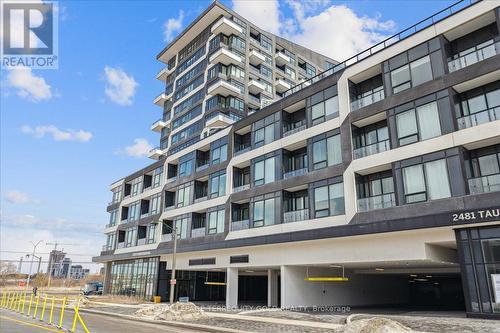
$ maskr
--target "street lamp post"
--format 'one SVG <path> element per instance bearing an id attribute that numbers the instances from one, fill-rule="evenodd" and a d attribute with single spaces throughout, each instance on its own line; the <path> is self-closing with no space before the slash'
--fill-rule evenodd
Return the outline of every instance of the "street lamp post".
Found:
<path id="1" fill-rule="evenodd" d="M 173 227 L 171 227 L 163 221 L 162 220 L 160 225 L 165 226 L 171 230 L 173 234 L 173 245 L 172 264 L 171 277 L 170 282 L 169 303 L 171 304 L 175 303 L 174 302 L 175 284 L 174 283 L 176 271 L 176 263 L 177 241 L 177 235 L 175 222 L 173 223 Z M 158 225 L 158 222 L 154 223 Z"/>
<path id="2" fill-rule="evenodd" d="M 36 247 L 42 242 L 44 242 L 41 240 L 36 243 L 36 244 L 32 242 L 31 243 L 33 246 L 33 248 L 29 271 L 29 274 L 27 278 L 26 289 L 28 289 L 31 278 L 32 269 L 33 263 L 35 256 Z"/>

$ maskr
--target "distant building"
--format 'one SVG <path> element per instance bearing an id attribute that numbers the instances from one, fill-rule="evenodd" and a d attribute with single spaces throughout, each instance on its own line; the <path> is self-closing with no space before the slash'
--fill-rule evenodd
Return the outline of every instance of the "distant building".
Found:
<path id="1" fill-rule="evenodd" d="M 72 279 L 76 279 L 78 280 L 86 278 L 89 275 L 90 271 L 89 269 L 85 269 L 80 265 L 74 265 L 70 267 L 69 276 Z"/>
<path id="2" fill-rule="evenodd" d="M 51 250 L 49 258 L 49 262 L 47 270 L 47 274 L 49 274 L 54 277 L 58 277 L 61 264 L 66 255 L 66 253 L 62 251 L 56 250 Z"/>
<path id="3" fill-rule="evenodd" d="M 65 257 L 62 261 L 60 265 L 59 264 L 59 269 L 58 273 L 56 277 L 63 278 L 67 278 L 69 274 L 71 265 L 72 262 L 70 258 Z"/>

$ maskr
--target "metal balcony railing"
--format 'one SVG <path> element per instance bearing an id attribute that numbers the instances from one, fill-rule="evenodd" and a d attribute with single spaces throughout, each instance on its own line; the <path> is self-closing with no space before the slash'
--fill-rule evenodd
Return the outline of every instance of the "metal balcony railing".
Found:
<path id="1" fill-rule="evenodd" d="M 389 140 L 385 140 L 376 143 L 358 148 L 353 151 L 354 160 L 355 159 L 356 159 L 371 155 L 385 151 L 389 150 L 391 149 Z"/>
<path id="2" fill-rule="evenodd" d="M 242 146 L 238 147 L 235 147 L 239 150 L 235 150 L 234 155 L 235 156 L 242 154 L 251 150 L 252 149 L 251 146 Z"/>
<path id="3" fill-rule="evenodd" d="M 303 168 L 299 169 L 291 171 L 284 173 L 283 178 L 286 179 L 294 177 L 303 175 L 307 173 L 308 171 L 308 169 L 306 168 Z"/>
<path id="4" fill-rule="evenodd" d="M 500 174 L 493 174 L 491 175 L 469 179 L 468 182 L 471 195 L 472 194 L 478 194 L 482 193 L 500 191 Z"/>
<path id="5" fill-rule="evenodd" d="M 466 116 L 457 119 L 458 128 L 461 129 L 467 128 L 490 122 L 497 120 L 500 120 L 500 107 L 494 107 L 496 108 L 489 109 L 479 112 Z"/>
<path id="6" fill-rule="evenodd" d="M 301 210 L 292 211 L 286 212 L 284 214 L 284 223 L 296 222 L 301 221 L 308 220 L 309 218 L 309 210 L 307 209 L 303 209 Z"/>
<path id="7" fill-rule="evenodd" d="M 470 49 L 467 51 L 461 52 L 448 59 L 448 67 L 450 72 L 453 72 L 471 65 L 486 59 L 494 56 L 500 52 L 500 42 L 496 42 L 490 41 L 490 44 L 484 43 L 484 45 L 477 49 Z"/>
<path id="8" fill-rule="evenodd" d="M 199 228 L 193 229 L 192 228 L 191 235 L 192 238 L 203 237 L 206 235 L 206 230 L 203 226 L 203 228 Z"/>
<path id="9" fill-rule="evenodd" d="M 284 97 L 288 96 L 308 86 L 321 80 L 346 68 L 390 46 L 395 44 L 436 23 L 443 20 L 452 15 L 472 5 L 478 1 L 476 0 L 461 0 L 436 13 L 431 16 L 420 21 L 408 28 L 384 40 L 344 61 L 317 75 L 288 90 L 284 93 Z"/>
<path id="10" fill-rule="evenodd" d="M 364 212 L 379 209 L 387 208 L 396 206 L 395 193 L 388 193 L 390 194 L 385 194 L 371 197 L 363 198 L 357 200 L 358 206 L 358 212 Z"/>
<path id="11" fill-rule="evenodd" d="M 308 127 L 307 126 L 306 124 L 303 124 L 299 126 L 288 130 L 284 131 L 283 136 L 284 137 L 291 135 L 304 130 Z"/>
<path id="12" fill-rule="evenodd" d="M 250 224 L 249 220 L 242 220 L 240 221 L 233 221 L 231 224 L 231 231 L 235 231 L 249 229 L 249 226 Z"/>
<path id="13" fill-rule="evenodd" d="M 233 188 L 233 193 L 235 193 L 250 189 L 250 184 L 243 184 L 245 185 L 238 186 Z"/>
<path id="14" fill-rule="evenodd" d="M 172 238 L 172 234 L 162 234 L 161 238 L 162 242 L 167 242 L 172 241 L 173 237 Z"/>
<path id="15" fill-rule="evenodd" d="M 369 95 L 363 96 L 351 102 L 351 111 L 354 111 L 366 106 L 382 100 L 385 98 L 385 93 L 382 86 L 382 89 L 380 90 L 375 91 Z"/>

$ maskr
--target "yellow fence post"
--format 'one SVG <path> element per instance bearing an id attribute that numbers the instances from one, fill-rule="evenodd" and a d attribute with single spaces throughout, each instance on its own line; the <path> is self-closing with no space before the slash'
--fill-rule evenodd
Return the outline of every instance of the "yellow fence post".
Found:
<path id="1" fill-rule="evenodd" d="M 79 304 L 80 302 L 80 298 L 79 295 L 75 303 L 74 308 L 74 316 L 73 323 L 72 327 L 71 332 L 75 332 L 77 320 Z"/>
<path id="2" fill-rule="evenodd" d="M 22 304 L 21 313 L 24 314 L 25 309 L 26 295 L 26 291 L 24 291 L 22 302 Z"/>
<path id="3" fill-rule="evenodd" d="M 33 298 L 33 294 L 31 294 L 30 297 L 29 305 L 28 310 L 27 316 L 30 316 L 32 304 Z"/>
<path id="4" fill-rule="evenodd" d="M 15 292 L 14 291 L 12 301 L 10 305 L 10 309 L 13 310 L 15 306 L 16 303 L 17 293 Z"/>
<path id="5" fill-rule="evenodd" d="M 38 311 L 38 307 L 40 298 L 40 295 L 36 296 L 36 301 L 35 308 L 33 316 L 33 318 L 37 318 L 36 317 Z"/>
<path id="6" fill-rule="evenodd" d="M 78 313 L 78 317 L 79 321 L 83 328 L 86 333 L 90 333 L 90 332 L 86 326 L 81 316 L 80 315 L 79 311 Z"/>
<path id="7" fill-rule="evenodd" d="M 4 302 L 5 298 L 5 293 L 2 293 L 2 298 L 0 303 L 0 307 L 3 307 Z"/>
<path id="8" fill-rule="evenodd" d="M 66 297 L 64 297 L 62 303 L 61 313 L 60 317 L 59 326 L 57 327 L 62 328 L 63 319 L 64 317 L 64 313 L 66 302 Z"/>
<path id="9" fill-rule="evenodd" d="M 49 319 L 49 324 L 52 325 L 53 317 L 53 313 L 55 300 L 55 296 L 52 297 L 51 307 Z"/>
<path id="10" fill-rule="evenodd" d="M 46 308 L 47 300 L 47 295 L 45 295 L 44 300 L 42 312 L 40 319 L 40 321 L 43 321 L 44 316 Z"/>

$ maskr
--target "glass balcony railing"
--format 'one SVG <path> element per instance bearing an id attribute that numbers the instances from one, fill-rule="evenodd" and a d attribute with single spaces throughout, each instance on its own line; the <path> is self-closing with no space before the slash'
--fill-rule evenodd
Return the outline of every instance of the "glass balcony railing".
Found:
<path id="1" fill-rule="evenodd" d="M 468 180 L 469 188 L 471 194 L 477 194 L 491 192 L 500 191 L 500 174 L 493 174 L 491 175 L 474 178 Z"/>
<path id="2" fill-rule="evenodd" d="M 296 133 L 306 129 L 307 127 L 307 125 L 305 123 L 301 125 L 294 128 L 286 129 L 285 127 L 285 130 L 283 134 L 283 137 L 285 137 Z"/>
<path id="3" fill-rule="evenodd" d="M 296 222 L 301 221 L 308 220 L 309 218 L 309 210 L 307 209 L 303 209 L 301 210 L 292 211 L 286 212 L 284 214 L 284 223 Z"/>
<path id="4" fill-rule="evenodd" d="M 300 169 L 299 169 L 291 171 L 284 173 L 283 178 L 286 179 L 298 176 L 305 175 L 308 171 L 308 169 L 306 168 L 302 168 Z"/>
<path id="5" fill-rule="evenodd" d="M 238 145 L 240 146 L 236 146 L 235 149 L 234 156 L 236 156 L 242 154 L 251 150 L 252 149 L 250 145 L 247 146 L 243 145 Z"/>
<path id="6" fill-rule="evenodd" d="M 147 243 L 147 239 L 145 238 L 140 238 L 142 239 L 138 239 L 137 242 L 137 246 L 144 245 Z"/>
<path id="7" fill-rule="evenodd" d="M 206 235 L 206 230 L 203 226 L 203 228 L 199 228 L 193 229 L 192 228 L 191 235 L 192 238 L 203 237 Z"/>
<path id="8" fill-rule="evenodd" d="M 231 224 L 231 231 L 235 231 L 249 229 L 249 224 L 250 226 L 249 220 L 242 220 L 240 221 L 233 221 Z"/>
<path id="9" fill-rule="evenodd" d="M 201 197 L 194 199 L 194 203 L 197 203 L 202 202 L 207 200 L 207 196 L 202 196 L 204 197 Z"/>
<path id="10" fill-rule="evenodd" d="M 479 112 L 466 116 L 457 119 L 458 127 L 460 129 L 467 128 L 490 122 L 497 120 L 500 120 L 500 106 L 495 108 L 489 109 Z"/>
<path id="11" fill-rule="evenodd" d="M 172 176 L 174 177 L 167 178 L 166 181 L 167 183 L 175 181 L 177 178 L 177 176 Z"/>
<path id="12" fill-rule="evenodd" d="M 385 140 L 376 143 L 358 148 L 353 151 L 354 160 L 355 159 L 356 159 L 371 155 L 385 151 L 389 150 L 391 149 L 389 140 Z"/>
<path id="13" fill-rule="evenodd" d="M 125 242 L 121 242 L 117 244 L 117 249 L 120 249 L 125 248 Z"/>
<path id="14" fill-rule="evenodd" d="M 238 186 L 234 188 L 233 189 L 233 193 L 234 193 L 250 189 L 250 184 L 243 184 L 245 185 Z"/>
<path id="15" fill-rule="evenodd" d="M 385 194 L 371 197 L 363 198 L 357 200 L 358 206 L 358 212 L 364 212 L 379 209 L 387 208 L 396 206 L 395 193 L 388 193 L 390 194 Z"/>
<path id="16" fill-rule="evenodd" d="M 373 92 L 370 94 L 363 96 L 361 96 L 357 99 L 351 102 L 351 111 L 354 111 L 361 108 L 379 101 L 383 100 L 385 97 L 385 93 L 382 86 L 381 87 L 376 89 L 382 89 Z"/>
<path id="17" fill-rule="evenodd" d="M 495 42 L 491 40 L 480 44 L 475 47 L 459 53 L 448 59 L 448 63 L 449 71 L 453 72 L 471 65 L 486 59 L 494 56 L 500 52 L 500 42 Z"/>
<path id="18" fill-rule="evenodd" d="M 163 234 L 161 237 L 162 242 L 165 242 L 172 241 L 172 234 Z"/>

